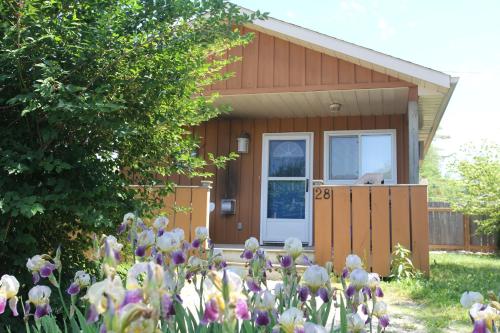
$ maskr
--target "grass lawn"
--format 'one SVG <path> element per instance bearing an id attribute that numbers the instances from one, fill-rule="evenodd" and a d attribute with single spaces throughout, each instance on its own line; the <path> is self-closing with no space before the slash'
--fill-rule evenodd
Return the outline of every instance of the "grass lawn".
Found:
<path id="1" fill-rule="evenodd" d="M 431 269 L 431 275 L 429 279 L 425 279 L 385 283 L 386 295 L 393 297 L 415 301 L 419 307 L 412 309 L 411 315 L 422 322 L 429 332 L 450 332 L 449 328 L 454 327 L 453 331 L 461 331 L 470 332 L 472 328 L 466 310 L 460 306 L 460 297 L 463 292 L 468 290 L 481 292 L 485 297 L 487 291 L 492 290 L 496 293 L 500 292 L 500 257 L 496 255 L 483 255 L 452 253 L 431 253 L 430 257 Z"/>

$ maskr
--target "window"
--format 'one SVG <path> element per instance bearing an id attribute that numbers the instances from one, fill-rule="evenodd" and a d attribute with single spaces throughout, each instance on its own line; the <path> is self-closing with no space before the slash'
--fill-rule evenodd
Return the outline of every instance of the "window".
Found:
<path id="1" fill-rule="evenodd" d="M 325 132 L 324 141 L 324 173 L 325 183 L 336 184 L 348 184 L 354 182 L 366 173 L 382 173 L 384 176 L 384 183 L 393 184 L 397 183 L 396 156 L 396 135 L 395 130 L 369 130 L 367 131 L 341 131 Z"/>

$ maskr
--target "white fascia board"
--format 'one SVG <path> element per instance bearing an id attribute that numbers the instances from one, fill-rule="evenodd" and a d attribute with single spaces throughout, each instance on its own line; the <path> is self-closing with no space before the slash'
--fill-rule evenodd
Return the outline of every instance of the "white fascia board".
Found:
<path id="1" fill-rule="evenodd" d="M 363 47 L 314 31 L 270 17 L 266 20 L 256 20 L 251 24 L 266 30 L 271 31 L 327 49 L 377 65 L 421 80 L 426 81 L 441 87 L 450 88 L 450 83 L 451 77 L 444 73 L 422 66 Z M 249 14 L 254 12 L 242 7 L 242 12 Z"/>

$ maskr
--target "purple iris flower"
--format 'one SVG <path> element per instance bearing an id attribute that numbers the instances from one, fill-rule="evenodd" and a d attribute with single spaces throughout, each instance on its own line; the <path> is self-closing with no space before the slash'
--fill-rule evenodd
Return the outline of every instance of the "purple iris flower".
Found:
<path id="1" fill-rule="evenodd" d="M 173 299 L 167 294 L 163 294 L 161 301 L 162 313 L 163 318 L 166 319 L 171 316 L 175 315 L 175 311 Z"/>
<path id="2" fill-rule="evenodd" d="M 99 316 L 99 315 L 95 306 L 94 305 L 90 305 L 86 315 L 86 322 L 89 323 L 94 323 L 98 320 Z"/>
<path id="3" fill-rule="evenodd" d="M 251 260 L 253 258 L 253 254 L 252 251 L 245 249 L 240 257 L 245 259 L 247 260 Z"/>
<path id="4" fill-rule="evenodd" d="M 191 245 L 192 245 L 193 248 L 197 249 L 199 248 L 201 243 L 199 239 L 194 239 Z"/>
<path id="5" fill-rule="evenodd" d="M 160 237 L 164 234 L 165 230 L 162 228 L 158 230 L 157 236 Z"/>
<path id="6" fill-rule="evenodd" d="M 142 257 L 144 256 L 146 251 L 146 247 L 144 246 L 139 246 L 136 248 L 135 255 L 137 255 L 138 257 Z"/>
<path id="7" fill-rule="evenodd" d="M 363 287 L 362 289 L 362 293 L 366 295 L 370 300 L 372 296 L 371 291 L 369 287 Z"/>
<path id="8" fill-rule="evenodd" d="M 40 275 L 37 273 L 33 273 L 32 278 L 33 284 L 36 284 L 34 285 L 38 284 L 38 283 L 40 280 Z"/>
<path id="9" fill-rule="evenodd" d="M 288 268 L 292 265 L 292 261 L 293 261 L 291 256 L 287 255 L 282 257 L 281 258 L 280 263 L 283 268 Z"/>
<path id="10" fill-rule="evenodd" d="M 44 316 L 49 314 L 51 312 L 51 308 L 49 304 L 46 304 L 37 306 L 36 307 L 34 316 L 36 320 Z"/>
<path id="11" fill-rule="evenodd" d="M 100 328 L 99 333 L 107 333 L 107 329 L 105 325 L 106 324 L 101 324 Z"/>
<path id="12" fill-rule="evenodd" d="M 313 264 L 311 260 L 305 255 L 301 256 L 303 257 L 303 264 L 306 266 L 311 266 Z"/>
<path id="13" fill-rule="evenodd" d="M 381 327 L 386 328 L 389 324 L 390 323 L 388 315 L 384 315 L 379 318 L 379 323 Z M 485 333 L 487 332 L 483 332 L 481 333 Z M 478 333 L 480 332 L 475 332 Z"/>
<path id="14" fill-rule="evenodd" d="M 70 295 L 75 295 L 79 293 L 80 291 L 80 287 L 78 283 L 72 282 L 74 283 L 71 283 L 67 290 L 67 293 Z"/>
<path id="15" fill-rule="evenodd" d="M 365 304 L 363 304 L 361 308 L 362 312 L 364 315 L 368 315 L 368 306 Z"/>
<path id="16" fill-rule="evenodd" d="M 268 259 L 266 262 L 266 269 L 272 270 L 273 268 L 273 266 L 271 260 Z"/>
<path id="17" fill-rule="evenodd" d="M 241 320 L 249 320 L 250 318 L 250 313 L 248 309 L 248 306 L 245 300 L 241 299 L 239 299 L 236 303 L 235 313 L 237 318 Z"/>
<path id="18" fill-rule="evenodd" d="M 155 262 L 159 265 L 163 265 L 164 260 L 163 259 L 163 255 L 161 253 L 157 253 L 155 257 Z"/>
<path id="19" fill-rule="evenodd" d="M 215 299 L 212 299 L 206 303 L 204 314 L 202 319 L 200 323 L 203 325 L 206 325 L 212 322 L 215 322 L 219 317 L 219 310 L 217 302 Z"/>
<path id="20" fill-rule="evenodd" d="M 133 304 L 138 303 L 142 301 L 142 291 L 139 289 L 134 290 L 126 291 L 124 299 L 122 305 L 122 307 L 128 304 Z"/>
<path id="21" fill-rule="evenodd" d="M 44 278 L 49 277 L 53 272 L 56 268 L 57 267 L 53 264 L 49 262 L 48 261 L 45 265 L 40 268 L 40 276 Z"/>
<path id="22" fill-rule="evenodd" d="M 127 223 L 125 222 L 123 223 L 121 223 L 118 228 L 118 232 L 117 230 L 118 235 L 123 234 L 121 233 L 125 232 L 127 225 Z"/>
<path id="23" fill-rule="evenodd" d="M 266 326 L 268 325 L 270 321 L 268 313 L 264 311 L 257 311 L 255 322 L 257 326 Z"/>
<path id="24" fill-rule="evenodd" d="M 346 296 L 350 298 L 351 297 L 355 294 L 356 290 L 356 289 L 353 285 L 349 285 L 345 292 Z"/>
<path id="25" fill-rule="evenodd" d="M 379 287 L 377 287 L 375 291 L 375 294 L 376 296 L 381 298 L 384 297 L 384 294 L 381 288 Z"/>
<path id="26" fill-rule="evenodd" d="M 320 288 L 317 293 L 318 295 L 322 300 L 325 303 L 329 302 L 329 294 L 327 289 L 325 288 Z"/>
<path id="27" fill-rule="evenodd" d="M 172 260 L 175 265 L 179 265 L 185 263 L 186 261 L 186 256 L 183 251 L 179 250 L 172 253 Z"/>
<path id="28" fill-rule="evenodd" d="M 247 279 L 247 286 L 249 290 L 255 293 L 260 292 L 261 290 L 260 286 L 252 279 Z"/>
<path id="29" fill-rule="evenodd" d="M 300 301 L 302 302 L 306 302 L 308 297 L 310 293 L 309 288 L 306 286 L 304 286 L 300 288 L 298 293 Z"/>
<path id="30" fill-rule="evenodd" d="M 342 272 L 342 278 L 345 279 L 349 276 L 349 271 L 347 267 L 345 267 Z"/>
<path id="31" fill-rule="evenodd" d="M 188 242 L 184 240 L 182 243 L 182 250 L 186 251 L 190 249 L 191 248 L 191 244 Z"/>
<path id="32" fill-rule="evenodd" d="M 23 306 L 24 310 L 24 314 L 25 313 L 27 314 L 31 312 L 31 306 L 29 301 L 26 301 Z"/>

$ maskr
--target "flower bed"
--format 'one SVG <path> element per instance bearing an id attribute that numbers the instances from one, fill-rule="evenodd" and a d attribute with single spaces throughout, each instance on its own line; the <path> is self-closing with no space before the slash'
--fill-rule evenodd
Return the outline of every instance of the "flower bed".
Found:
<path id="1" fill-rule="evenodd" d="M 78 332 L 284 332 L 383 332 L 389 324 L 386 304 L 382 301 L 383 295 L 378 274 L 364 271 L 361 259 L 354 254 L 346 257 L 346 265 L 340 277 L 334 277 L 332 263 L 323 266 L 315 265 L 303 254 L 301 241 L 293 238 L 287 239 L 284 246 L 287 255 L 279 256 L 279 265 L 273 266 L 255 238 L 247 239 L 242 257 L 246 262 L 245 268 L 228 268 L 221 251 L 215 250 L 208 236 L 208 229 L 200 227 L 196 229 L 196 237 L 192 243 L 187 242 L 181 229 L 166 231 L 168 219 L 160 216 L 149 226 L 129 212 L 119 228 L 120 237 L 131 243 L 135 258 L 124 276 L 119 274 L 117 269 L 123 262 L 123 244 L 114 236 L 103 235 L 95 244 L 93 253 L 101 268 L 98 276 L 91 276 L 83 271 L 77 272 L 72 282 L 62 286 L 60 279 L 62 268 L 59 248 L 54 256 L 36 255 L 28 260 L 27 267 L 32 274 L 34 284 L 22 309 L 27 332 L 57 332 L 61 326 L 65 331 Z M 8 304 L 14 317 L 18 315 L 18 298 L 19 284 L 14 276 L 3 275 L 0 282 L 0 314 Z M 193 286 L 198 297 L 195 310 L 187 307 L 180 296 L 187 283 Z M 56 318 L 52 312 L 50 301 L 55 289 L 63 305 L 63 315 Z M 267 274 L 276 270 L 281 276 L 281 281 L 272 290 L 268 287 Z M 295 264 L 299 261 L 308 265 L 301 275 Z M 71 296 L 69 304 L 65 303 L 64 291 Z"/>

